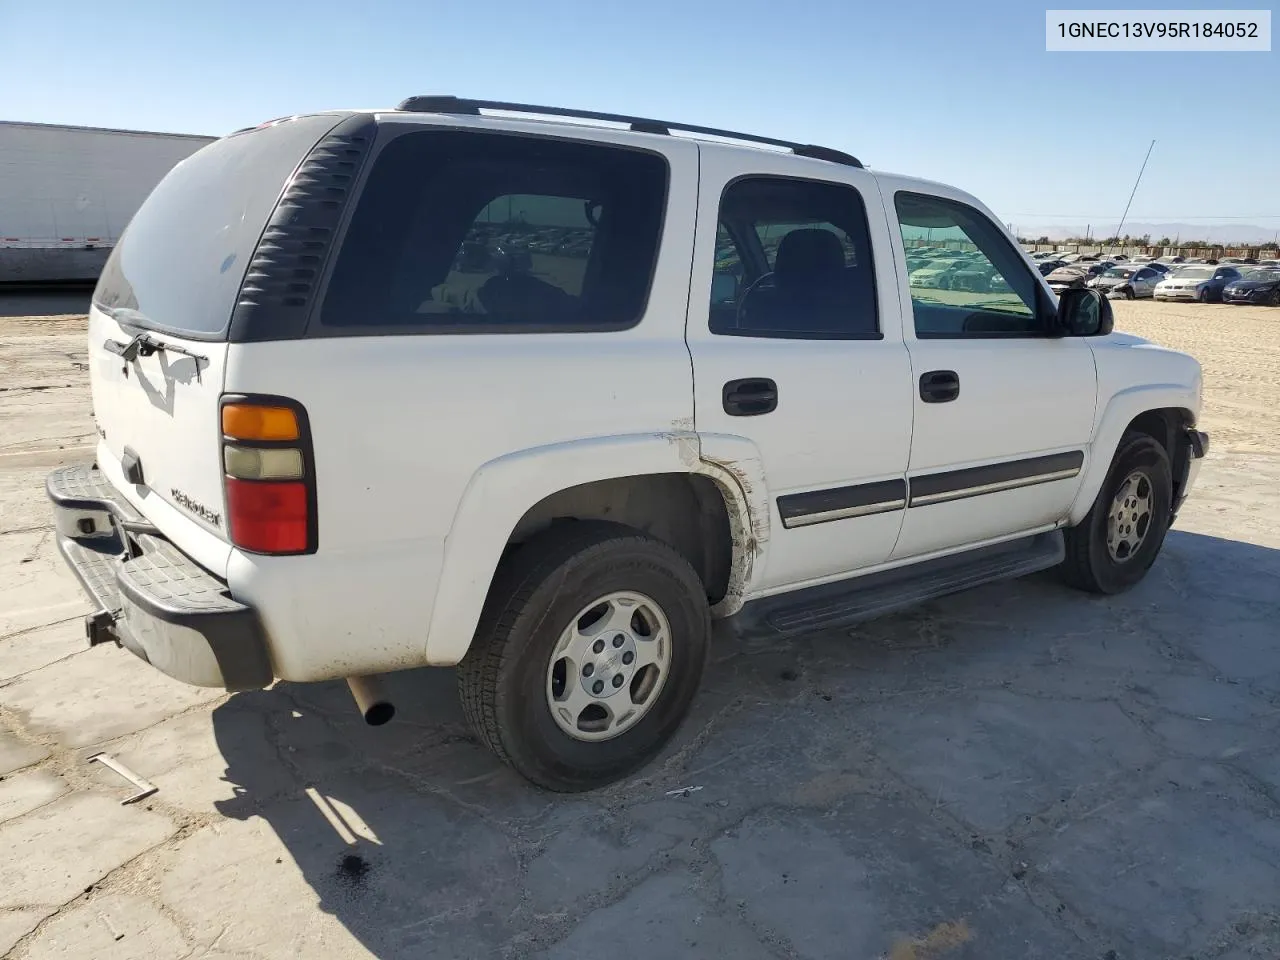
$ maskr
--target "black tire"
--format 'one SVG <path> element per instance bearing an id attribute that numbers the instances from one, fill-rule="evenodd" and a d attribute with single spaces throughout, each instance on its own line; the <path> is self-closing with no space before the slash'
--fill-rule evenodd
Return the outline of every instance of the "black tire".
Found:
<path id="1" fill-rule="evenodd" d="M 1200 291 L 1197 298 L 1200 303 L 1210 303 L 1210 293 L 1207 287 Z"/>
<path id="2" fill-rule="evenodd" d="M 1172 508 L 1172 475 L 1169 457 L 1164 447 L 1149 435 L 1130 431 L 1122 439 L 1107 476 L 1092 507 L 1080 524 L 1065 530 L 1066 556 L 1059 569 L 1067 584 L 1085 591 L 1102 594 L 1115 594 L 1128 589 L 1141 581 L 1158 555 L 1171 522 Z M 1113 559 L 1107 545 L 1109 512 L 1120 486 L 1135 471 L 1143 471 L 1151 485 L 1151 515 L 1141 543 L 1131 556 L 1119 562 Z"/>
<path id="3" fill-rule="evenodd" d="M 629 527 L 591 520 L 562 523 L 524 544 L 500 565 L 471 647 L 458 668 L 459 691 L 465 715 L 479 739 L 529 781 L 551 790 L 568 793 L 601 787 L 631 773 L 649 761 L 674 734 L 692 704 L 710 652 L 710 616 L 704 586 L 690 564 L 670 546 Z M 609 740 L 589 742 L 570 737 L 556 722 L 547 703 L 547 671 L 560 634 L 585 605 L 613 591 L 641 592 L 661 607 L 672 633 L 669 673 L 649 711 L 631 727 Z"/>
<path id="4" fill-rule="evenodd" d="M 1273 292 L 1270 299 L 1270 306 L 1280 307 L 1280 288 L 1279 288 Z"/>

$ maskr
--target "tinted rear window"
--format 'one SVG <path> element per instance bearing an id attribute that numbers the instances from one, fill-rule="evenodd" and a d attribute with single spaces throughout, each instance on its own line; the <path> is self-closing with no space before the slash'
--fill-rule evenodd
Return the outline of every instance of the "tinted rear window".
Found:
<path id="1" fill-rule="evenodd" d="M 378 154 L 349 226 L 325 296 L 319 320 L 327 333 L 479 332 L 557 330 L 617 330 L 636 324 L 644 311 L 660 242 L 668 175 L 665 158 L 648 152 L 543 138 L 455 131 L 421 131 L 399 135 Z"/>
<path id="2" fill-rule="evenodd" d="M 293 119 L 218 140 L 177 165 L 153 191 L 134 216 L 104 268 L 93 297 L 95 304 L 124 323 L 207 339 L 223 339 L 244 274 L 265 225 L 287 180 L 315 143 L 342 118 L 334 115 L 318 115 Z"/>

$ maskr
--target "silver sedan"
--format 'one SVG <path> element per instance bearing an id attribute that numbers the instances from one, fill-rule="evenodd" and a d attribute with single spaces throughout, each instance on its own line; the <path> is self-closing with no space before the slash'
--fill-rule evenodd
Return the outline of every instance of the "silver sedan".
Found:
<path id="1" fill-rule="evenodd" d="M 1107 295 L 1132 299 L 1152 296 L 1163 275 L 1149 266 L 1136 264 L 1120 264 L 1110 268 L 1088 282 L 1088 286 L 1099 290 Z"/>

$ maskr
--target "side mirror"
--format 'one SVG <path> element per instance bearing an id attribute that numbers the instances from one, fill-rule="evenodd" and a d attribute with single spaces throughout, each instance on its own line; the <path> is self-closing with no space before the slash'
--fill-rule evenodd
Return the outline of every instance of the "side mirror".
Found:
<path id="1" fill-rule="evenodd" d="M 714 272 L 711 287 L 711 304 L 719 305 L 731 303 L 737 299 L 739 280 L 735 274 L 728 272 Z"/>
<path id="2" fill-rule="evenodd" d="M 1114 326 L 1112 309 L 1109 299 L 1096 289 L 1067 288 L 1060 293 L 1056 318 L 1056 328 L 1061 336 L 1085 337 L 1106 335 L 1112 332 Z"/>

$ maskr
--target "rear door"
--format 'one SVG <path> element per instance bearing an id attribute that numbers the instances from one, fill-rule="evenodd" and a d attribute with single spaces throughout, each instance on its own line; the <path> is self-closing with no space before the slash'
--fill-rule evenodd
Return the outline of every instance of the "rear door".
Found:
<path id="1" fill-rule="evenodd" d="M 99 434 L 97 464 L 122 493 L 183 550 L 208 569 L 222 576 L 229 552 L 218 423 L 229 325 L 250 259 L 286 183 L 309 151 L 341 118 L 334 114 L 284 120 L 220 139 L 175 166 L 140 207 L 108 261 L 94 293 L 89 322 L 89 348 L 92 401 Z"/>
<path id="2" fill-rule="evenodd" d="M 826 579 L 882 562 L 890 555 L 902 521 L 911 430 L 910 367 L 901 335 L 896 289 L 879 278 L 893 276 L 891 240 L 874 178 L 863 169 L 702 143 L 698 221 L 686 338 L 694 362 L 695 416 L 704 458 L 737 455 L 743 437 L 753 443 L 762 459 L 771 498 L 771 530 L 766 567 L 755 582 L 764 593 Z"/>
<path id="3" fill-rule="evenodd" d="M 419 113 L 382 114 L 376 143 L 306 336 L 301 339 L 232 344 L 225 385 L 227 393 L 271 393 L 293 398 L 308 411 L 317 468 L 320 549 L 326 563 L 394 564 L 390 584 L 407 569 L 422 570 L 421 582 L 434 583 L 459 503 L 483 466 L 579 442 L 686 431 L 693 415 L 690 361 L 683 338 L 697 183 L 697 147 L 689 140 L 588 127 L 552 128 L 542 121 L 481 118 L 426 119 Z M 597 453 L 602 473 L 615 466 Z"/>

